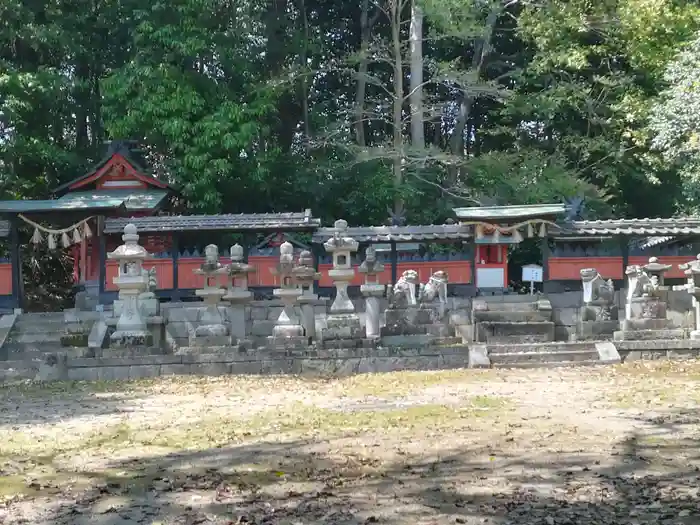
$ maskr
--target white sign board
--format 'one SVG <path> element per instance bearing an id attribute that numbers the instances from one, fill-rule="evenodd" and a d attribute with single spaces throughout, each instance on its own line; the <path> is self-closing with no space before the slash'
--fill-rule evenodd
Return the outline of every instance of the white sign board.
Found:
<path id="1" fill-rule="evenodd" d="M 539 283 L 543 282 L 543 269 L 541 266 L 533 264 L 522 266 L 522 282 L 534 282 Z"/>

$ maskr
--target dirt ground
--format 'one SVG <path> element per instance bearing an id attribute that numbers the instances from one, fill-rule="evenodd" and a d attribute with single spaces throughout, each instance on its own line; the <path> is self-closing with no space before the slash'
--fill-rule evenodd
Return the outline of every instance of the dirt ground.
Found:
<path id="1" fill-rule="evenodd" d="M 700 414 L 700 362 L 657 362 L 582 369 L 456 371 L 379 374 L 332 380 L 271 377 L 172 378 L 135 382 L 26 384 L 0 387 L 0 524 L 74 525 L 275 524 L 285 525 L 434 524 L 700 524 Z"/>

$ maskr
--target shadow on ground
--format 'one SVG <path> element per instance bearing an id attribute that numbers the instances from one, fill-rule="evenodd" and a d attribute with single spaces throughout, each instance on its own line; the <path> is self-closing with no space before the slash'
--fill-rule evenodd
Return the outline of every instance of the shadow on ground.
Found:
<path id="1" fill-rule="evenodd" d="M 628 435 L 611 450 L 595 453 L 528 449 L 528 443 L 517 443 L 507 449 L 496 443 L 487 448 L 462 447 L 449 450 L 426 450 L 420 454 L 409 454 L 396 446 L 380 455 L 381 442 L 354 442 L 351 436 L 337 442 L 311 440 L 236 446 L 130 460 L 113 460 L 105 471 L 92 473 L 96 485 L 62 501 L 50 500 L 54 507 L 33 523 L 86 525 L 163 524 L 313 524 L 356 525 L 373 523 L 392 525 L 425 524 L 520 524 L 524 525 L 591 524 L 695 524 L 700 522 L 700 464 L 699 437 L 686 439 L 679 436 L 692 433 L 700 422 L 695 412 L 677 411 L 639 417 L 639 431 Z"/>

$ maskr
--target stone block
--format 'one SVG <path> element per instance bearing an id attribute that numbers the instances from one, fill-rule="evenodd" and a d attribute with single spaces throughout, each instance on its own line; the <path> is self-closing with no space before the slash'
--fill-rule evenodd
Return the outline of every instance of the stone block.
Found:
<path id="1" fill-rule="evenodd" d="M 455 369 L 466 368 L 470 367 L 470 357 L 468 352 L 462 354 L 458 354 L 440 355 L 439 368 L 444 369 Z"/>
<path id="2" fill-rule="evenodd" d="M 188 322 L 192 323 L 198 321 L 200 315 L 200 311 L 204 308 L 201 306 L 191 306 L 187 307 L 171 308 L 167 310 L 166 319 L 170 322 Z"/>
<path id="3" fill-rule="evenodd" d="M 614 344 L 610 342 L 598 342 L 595 346 L 600 362 L 606 364 L 616 364 L 621 362 L 621 358 Z"/>
<path id="4" fill-rule="evenodd" d="M 469 346 L 468 365 L 471 368 L 490 368 L 491 364 L 490 357 L 489 359 L 488 354 L 487 345 L 479 345 L 478 344 Z"/>
<path id="5" fill-rule="evenodd" d="M 98 368 L 98 379 L 103 381 L 118 380 L 129 380 L 130 368 L 129 366 L 105 366 Z"/>
<path id="6" fill-rule="evenodd" d="M 275 325 L 275 321 L 254 321 L 249 333 L 254 336 L 260 337 L 264 337 L 271 336 Z"/>
<path id="7" fill-rule="evenodd" d="M 315 376 L 320 376 L 335 375 L 337 367 L 336 364 L 339 359 L 300 359 L 301 374 Z"/>
<path id="8" fill-rule="evenodd" d="M 157 377 L 161 375 L 161 365 L 131 365 L 129 368 L 129 379 L 140 379 L 153 377 Z"/>
<path id="9" fill-rule="evenodd" d="M 358 373 L 359 365 L 362 358 L 348 358 L 344 359 L 338 359 L 334 360 L 334 375 L 338 376 L 342 376 L 353 375 Z"/>
<path id="10" fill-rule="evenodd" d="M 424 347 L 430 345 L 436 337 L 425 334 L 419 335 L 406 335 L 382 336 L 380 345 L 388 347 L 394 346 L 403 347 Z"/>
<path id="11" fill-rule="evenodd" d="M 190 324 L 186 322 L 179 322 L 171 322 L 167 324 L 168 329 L 173 337 L 178 338 L 189 338 L 190 334 Z"/>
<path id="12" fill-rule="evenodd" d="M 579 308 L 559 308 L 555 310 L 554 319 L 557 324 L 568 325 L 576 325 L 579 320 Z"/>
<path id="13" fill-rule="evenodd" d="M 554 341 L 567 341 L 572 339 L 572 336 L 576 336 L 575 331 L 572 327 L 565 325 L 555 325 L 554 330 Z"/>
<path id="14" fill-rule="evenodd" d="M 299 374 L 301 373 L 301 365 L 300 360 L 294 359 L 276 359 L 272 360 L 265 360 L 261 361 L 261 374 L 274 375 Z"/>
<path id="15" fill-rule="evenodd" d="M 284 308 L 280 307 L 268 307 L 267 310 L 267 319 L 271 321 L 277 321 L 281 314 Z"/>
<path id="16" fill-rule="evenodd" d="M 427 334 L 433 336 L 442 338 L 445 337 L 450 337 L 452 334 L 452 330 L 448 325 L 442 324 L 433 324 L 431 325 L 427 325 L 426 330 L 427 330 Z"/>
<path id="17" fill-rule="evenodd" d="M 97 381 L 99 377 L 99 367 L 69 367 L 67 370 L 67 379 L 71 381 Z"/>
<path id="18" fill-rule="evenodd" d="M 161 375 L 186 375 L 190 373 L 190 364 L 169 364 L 160 366 Z"/>
<path id="19" fill-rule="evenodd" d="M 258 375 L 262 373 L 262 361 L 239 361 L 231 364 L 231 373 L 238 375 Z"/>
<path id="20" fill-rule="evenodd" d="M 470 316 L 468 311 L 463 310 L 459 310 L 457 311 L 451 311 L 449 314 L 449 320 L 450 324 L 455 325 L 462 325 L 471 324 Z"/>
<path id="21" fill-rule="evenodd" d="M 683 339 L 687 332 L 683 329 L 667 329 L 665 330 L 650 330 L 618 331 L 614 332 L 613 337 L 614 341 L 629 341 L 654 340 Z"/>
<path id="22" fill-rule="evenodd" d="M 654 318 L 650 319 L 624 319 L 620 324 L 620 329 L 623 331 L 648 330 L 660 330 L 673 328 L 671 321 L 665 318 Z"/>
<path id="23" fill-rule="evenodd" d="M 257 306 L 249 308 L 251 313 L 250 318 L 254 321 L 260 321 L 268 319 L 268 308 L 264 307 Z"/>
<path id="24" fill-rule="evenodd" d="M 231 367 L 230 363 L 218 363 L 208 363 L 190 364 L 190 373 L 197 375 L 214 376 L 227 375 L 231 373 Z"/>
<path id="25" fill-rule="evenodd" d="M 581 321 L 578 327 L 577 340 L 583 341 L 609 339 L 613 337 L 614 332 L 618 330 L 619 326 L 619 321 Z"/>

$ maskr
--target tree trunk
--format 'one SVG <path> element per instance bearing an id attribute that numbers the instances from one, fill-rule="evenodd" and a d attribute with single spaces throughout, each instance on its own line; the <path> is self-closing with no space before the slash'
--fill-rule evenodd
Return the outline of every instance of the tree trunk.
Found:
<path id="1" fill-rule="evenodd" d="M 393 64 L 393 98 L 393 156 L 394 194 L 394 215 L 401 218 L 404 213 L 404 201 L 402 196 L 404 155 L 403 148 L 403 129 L 402 114 L 404 97 L 403 82 L 403 60 L 400 34 L 401 24 L 402 0 L 391 0 L 390 11 L 391 17 Z"/>
<path id="2" fill-rule="evenodd" d="M 423 108 L 423 93 L 422 89 L 423 79 L 422 29 L 423 21 L 423 14 L 420 7 L 416 4 L 416 0 L 413 0 L 411 8 L 410 37 L 410 97 L 411 123 L 411 140 L 414 148 L 425 148 Z"/>
<path id="3" fill-rule="evenodd" d="M 355 131 L 355 136 L 357 144 L 362 147 L 366 147 L 365 124 L 365 103 L 367 86 L 366 77 L 368 70 L 369 59 L 368 54 L 369 42 L 371 31 L 369 20 L 369 0 L 363 0 L 362 4 L 360 20 L 361 37 L 360 54 L 358 69 L 355 102 L 355 113 L 354 117 L 355 121 L 354 127 Z"/>
<path id="4" fill-rule="evenodd" d="M 485 59 L 490 51 L 492 35 L 501 10 L 501 4 L 495 3 L 487 17 L 483 38 L 476 42 L 471 66 L 475 73 L 475 77 L 478 81 L 481 75 Z M 459 97 L 459 109 L 457 118 L 450 142 L 451 155 L 463 157 L 465 153 L 465 148 L 464 133 L 471 114 L 474 98 L 463 93 Z M 448 186 L 455 186 L 459 177 L 459 168 L 455 167 L 449 171 Z"/>
<path id="5" fill-rule="evenodd" d="M 309 100 L 309 84 L 307 75 L 308 65 L 308 48 L 310 36 L 309 31 L 309 23 L 305 0 L 299 0 L 299 7 L 303 24 L 303 29 L 304 41 L 302 45 L 302 49 L 300 54 L 301 60 L 301 94 L 302 112 L 304 135 L 304 146 L 307 153 L 310 151 L 311 139 L 311 135 L 310 116 L 308 98 Z"/>

